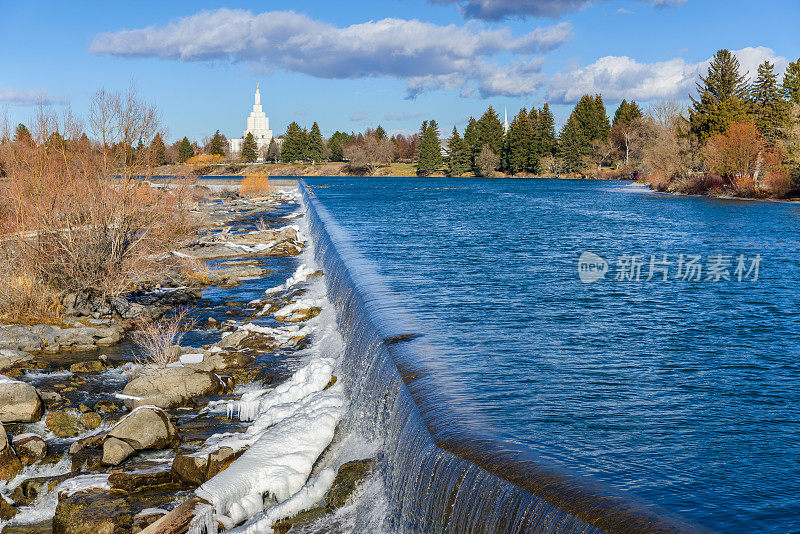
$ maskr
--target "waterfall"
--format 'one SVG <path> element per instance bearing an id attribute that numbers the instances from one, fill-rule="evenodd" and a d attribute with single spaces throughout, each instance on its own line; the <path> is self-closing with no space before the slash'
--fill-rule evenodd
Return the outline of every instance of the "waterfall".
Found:
<path id="1" fill-rule="evenodd" d="M 334 307 L 346 346 L 343 366 L 351 407 L 345 423 L 385 442 L 384 474 L 391 521 L 396 530 L 410 532 L 491 532 L 592 533 L 599 532 L 660 533 L 698 532 L 699 528 L 676 517 L 549 466 L 527 448 L 483 435 L 466 424 L 470 412 L 454 406 L 426 362 L 431 362 L 431 348 L 410 316 L 398 307 L 397 300 L 370 262 L 361 255 L 345 232 L 302 180 L 301 189 L 317 262 L 324 268 L 329 300 Z"/>

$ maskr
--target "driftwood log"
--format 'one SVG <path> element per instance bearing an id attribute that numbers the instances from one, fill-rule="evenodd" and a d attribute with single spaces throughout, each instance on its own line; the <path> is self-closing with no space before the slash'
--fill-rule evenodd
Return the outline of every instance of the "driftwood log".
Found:
<path id="1" fill-rule="evenodd" d="M 158 520 L 144 529 L 140 534 L 182 534 L 188 531 L 191 522 L 194 517 L 194 509 L 199 504 L 208 504 L 206 501 L 198 497 L 192 497 Z"/>

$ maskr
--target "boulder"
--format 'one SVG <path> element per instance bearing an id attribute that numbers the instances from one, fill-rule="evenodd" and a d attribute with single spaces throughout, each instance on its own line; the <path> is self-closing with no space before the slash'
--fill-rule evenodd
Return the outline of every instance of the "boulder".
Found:
<path id="1" fill-rule="evenodd" d="M 171 467 L 171 463 L 162 461 L 147 461 L 134 465 L 128 466 L 123 469 L 115 469 L 111 471 L 108 481 L 111 488 L 121 490 L 130 493 L 146 487 L 152 487 L 167 484 L 172 482 Z"/>
<path id="2" fill-rule="evenodd" d="M 0 423 L 19 422 L 34 422 L 39 420 L 42 416 L 43 408 L 42 402 L 35 388 L 29 384 L 23 382 L 12 380 L 4 376 L 0 375 Z"/>
<path id="3" fill-rule="evenodd" d="M 24 465 L 31 465 L 42 459 L 47 455 L 48 449 L 46 442 L 40 437 L 34 434 L 23 434 L 15 437 L 13 441 L 13 446 L 17 455 Z"/>
<path id="4" fill-rule="evenodd" d="M 116 465 L 137 451 L 148 449 L 160 449 L 176 445 L 179 441 L 178 432 L 166 413 L 159 409 L 150 407 L 144 407 L 136 409 L 118 423 L 108 434 L 103 445 L 103 464 Z"/>
<path id="5" fill-rule="evenodd" d="M 0 495 L 0 521 L 7 521 L 11 519 L 19 513 L 11 504 L 6 501 L 4 497 Z"/>
<path id="6" fill-rule="evenodd" d="M 0 423 L 0 480 L 12 480 L 22 469 L 22 463 L 16 455 L 12 447 L 2 423 Z"/>
<path id="7" fill-rule="evenodd" d="M 236 452 L 230 447 L 222 447 L 211 452 L 205 453 L 202 451 L 190 454 L 183 454 L 176 456 L 172 464 L 172 474 L 174 478 L 192 486 L 198 486 L 227 468 L 230 464 L 244 452 L 244 450 Z"/>
<path id="8" fill-rule="evenodd" d="M 69 437 L 74 437 L 80 434 L 79 425 L 79 419 L 77 415 L 66 411 L 49 411 L 46 417 L 46 425 L 56 436 L 64 438 Z"/>
<path id="9" fill-rule="evenodd" d="M 151 405 L 163 408 L 174 408 L 193 404 L 196 397 L 206 396 L 221 393 L 225 387 L 222 381 L 213 373 L 188 367 L 168 367 L 145 370 L 125 386 L 123 394 L 133 398 L 125 398 L 125 404 L 130 408 L 141 406 Z"/>
<path id="10" fill-rule="evenodd" d="M 88 361 L 78 362 L 73 364 L 69 367 L 69 371 L 73 373 L 89 373 L 100 372 L 106 369 L 107 367 L 104 363 L 98 360 Z"/>
<path id="11" fill-rule="evenodd" d="M 247 330 L 238 330 L 226 335 L 219 341 L 217 345 L 222 348 L 232 348 L 237 346 L 252 333 Z"/>
<path id="12" fill-rule="evenodd" d="M 33 360 L 33 356 L 26 352 L 10 348 L 0 348 L 0 373 L 1 373 L 20 365 Z"/>
<path id="13" fill-rule="evenodd" d="M 121 463 L 136 452 L 132 446 L 123 440 L 113 437 L 108 437 L 103 444 L 103 453 L 101 463 L 108 465 L 117 465 Z"/>
<path id="14" fill-rule="evenodd" d="M 255 362 L 255 358 L 251 356 L 239 353 L 218 352 L 206 356 L 202 362 L 194 364 L 189 364 L 188 367 L 211 372 L 217 371 L 221 371 L 229 369 L 239 369 L 248 366 Z"/>

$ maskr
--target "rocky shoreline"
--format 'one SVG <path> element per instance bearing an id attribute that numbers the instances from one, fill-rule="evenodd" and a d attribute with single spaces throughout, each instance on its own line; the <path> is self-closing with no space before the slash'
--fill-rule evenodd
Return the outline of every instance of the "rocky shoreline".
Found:
<path id="1" fill-rule="evenodd" d="M 172 255 L 195 266 L 165 279 L 145 284 L 135 293 L 106 302 L 90 294 L 70 294 L 63 299 L 64 316 L 58 325 L 0 325 L 0 533 L 213 532 L 226 529 L 244 532 L 286 532 L 297 524 L 322 520 L 349 502 L 360 483 L 373 472 L 373 458 L 353 459 L 337 453 L 335 436 L 346 404 L 335 355 L 320 352 L 317 341 L 334 335 L 321 279 L 324 274 L 303 262 L 307 241 L 297 223 L 302 216 L 296 191 L 278 190 L 258 199 L 228 195 L 207 200 L 202 207 L 208 221 L 200 235 L 182 244 Z M 195 322 L 166 367 L 148 361 L 128 338 L 140 318 L 168 315 L 178 307 L 185 307 Z"/>

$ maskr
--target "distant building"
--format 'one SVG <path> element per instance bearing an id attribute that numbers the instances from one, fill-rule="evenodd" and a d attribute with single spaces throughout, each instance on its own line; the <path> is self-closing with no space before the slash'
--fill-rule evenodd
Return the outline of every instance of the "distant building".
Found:
<path id="1" fill-rule="evenodd" d="M 257 83 L 257 88 L 255 94 L 255 101 L 252 111 L 247 119 L 247 126 L 242 138 L 234 139 L 229 139 L 229 146 L 231 154 L 240 153 L 243 147 L 244 139 L 248 133 L 252 133 L 258 148 L 259 159 L 261 159 L 262 150 L 266 150 L 269 146 L 270 142 L 273 138 L 273 132 L 269 128 L 269 119 L 262 110 L 260 92 Z"/>
<path id="2" fill-rule="evenodd" d="M 504 118 L 503 127 L 505 133 L 508 133 L 509 127 L 508 119 L 507 114 L 507 106 L 506 106 L 504 114 Z"/>

